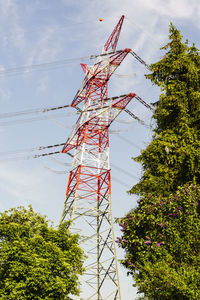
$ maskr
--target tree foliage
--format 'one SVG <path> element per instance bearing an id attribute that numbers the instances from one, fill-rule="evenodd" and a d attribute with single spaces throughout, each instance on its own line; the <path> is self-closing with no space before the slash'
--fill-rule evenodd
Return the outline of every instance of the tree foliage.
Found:
<path id="1" fill-rule="evenodd" d="M 200 111 L 200 59 L 199 52 L 194 45 L 190 47 L 183 42 L 179 31 L 171 24 L 170 29 L 170 42 L 162 48 L 168 50 L 160 61 L 151 65 L 152 74 L 145 76 L 155 84 L 160 86 L 162 90 L 159 101 L 155 105 L 155 110 L 153 117 L 156 121 L 156 125 L 152 141 L 136 160 L 142 164 L 144 171 L 143 176 L 139 183 L 134 186 L 131 191 L 132 193 L 141 194 L 151 193 L 159 195 L 162 193 L 166 195 L 172 192 L 176 191 L 177 187 L 188 182 L 200 182 L 200 140 L 199 136 L 200 126 L 200 121 L 199 117 Z"/>
<path id="2" fill-rule="evenodd" d="M 20 206 L 19 208 L 10 210 L 0 214 L 0 299 L 4 300 L 16 300 L 35 299 L 39 300 L 50 299 L 71 299 L 70 294 L 79 295 L 79 286 L 78 275 L 83 273 L 83 253 L 78 244 L 78 235 L 72 235 L 68 230 L 68 223 L 63 223 L 57 230 L 51 225 L 50 227 L 46 218 L 34 212 L 30 206 L 28 210 Z"/>
<path id="3" fill-rule="evenodd" d="M 120 224 L 123 236 L 116 241 L 126 250 L 126 257 L 122 262 L 128 269 L 129 274 L 133 275 L 140 292 L 142 292 L 150 299 L 181 299 L 200 299 L 200 186 L 191 185 L 179 188 L 176 193 L 166 197 L 149 196 L 141 199 L 138 207 L 124 218 L 120 220 Z"/>
<path id="4" fill-rule="evenodd" d="M 188 42 L 183 43 L 181 33 L 170 23 L 170 42 L 161 49 L 166 52 L 161 60 L 151 65 L 152 73 L 145 76 L 161 88 L 161 94 L 158 101 L 154 104 L 155 108 L 153 116 L 156 122 L 152 140 L 145 150 L 135 160 L 141 163 L 144 171 L 141 180 L 131 189 L 130 193 L 139 195 L 138 206 L 123 218 L 118 221 L 122 230 L 122 236 L 117 241 L 126 253 L 125 258 L 122 262 L 134 279 L 139 290 L 148 299 L 200 299 L 200 205 L 200 82 L 200 57 L 198 49 L 194 46 L 188 46 Z"/>

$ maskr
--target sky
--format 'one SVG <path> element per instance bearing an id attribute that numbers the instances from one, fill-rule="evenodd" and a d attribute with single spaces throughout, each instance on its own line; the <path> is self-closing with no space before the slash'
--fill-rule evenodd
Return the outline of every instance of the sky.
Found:
<path id="1" fill-rule="evenodd" d="M 58 0 L 54 1 L 44 0 L 0 0 L 0 146 L 0 202 L 1 212 L 12 207 L 32 205 L 36 211 L 46 215 L 58 225 L 63 208 L 69 168 L 72 162 L 71 158 L 63 153 L 56 156 L 31 159 L 32 155 L 42 153 L 42 151 L 19 151 L 65 142 L 78 116 L 72 108 L 50 113 L 23 115 L 5 118 L 7 113 L 57 106 L 71 103 L 84 77 L 80 63 L 93 64 L 94 60 L 90 59 L 90 55 L 99 54 L 121 15 L 126 15 L 118 45 L 118 49 L 130 48 L 149 64 L 158 61 L 165 53 L 159 49 L 167 43 L 169 34 L 168 30 L 170 21 L 181 31 L 184 40 L 188 39 L 190 44 L 195 43 L 199 49 L 200 9 L 199 0 L 93 0 Z M 142 173 L 141 166 L 134 162 L 132 158 L 137 156 L 151 140 L 153 123 L 150 111 L 140 104 L 132 101 L 128 108 L 141 119 L 146 122 L 144 127 L 123 112 L 111 127 L 110 142 L 110 150 L 112 185 L 112 206 L 114 218 L 121 217 L 137 205 L 136 197 L 128 195 L 127 191 L 138 181 Z M 109 96 L 115 96 L 131 92 L 135 93 L 148 103 L 157 102 L 159 95 L 159 89 L 146 80 L 144 76 L 149 71 L 129 54 L 109 82 Z M 122 300 L 129 299 L 136 299 L 136 289 L 132 287 L 132 279 L 127 277 L 124 269 L 120 266 L 120 277 Z M 125 254 L 118 248 L 117 252 L 119 260 Z M 118 227 L 115 227 L 115 237 L 120 234 Z M 35 67 L 20 68 L 34 65 Z M 101 23 L 98 18 L 104 18 Z"/>

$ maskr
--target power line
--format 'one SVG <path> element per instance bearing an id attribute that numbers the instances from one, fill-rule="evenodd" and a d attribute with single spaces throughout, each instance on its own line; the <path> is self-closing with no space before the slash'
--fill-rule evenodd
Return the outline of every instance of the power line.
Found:
<path id="1" fill-rule="evenodd" d="M 57 154 L 61 154 L 61 151 L 55 151 L 53 152 L 45 153 L 33 155 L 26 156 L 16 157 L 12 157 L 1 159 L 0 158 L 0 162 L 11 161 L 19 160 L 34 159 L 46 156 L 49 156 Z M 72 157 L 74 156 L 70 153 L 65 153 L 68 155 Z M 46 148 L 50 148 L 54 146 L 53 145 L 51 146 L 46 146 Z M 65 143 L 61 144 L 59 145 L 65 145 Z"/>
<path id="2" fill-rule="evenodd" d="M 67 143 L 60 143 L 58 144 L 50 145 L 24 149 L 10 151 L 4 152 L 0 152 L 1 157 L 2 156 L 15 154 L 27 152 L 39 151 L 48 149 L 60 147 L 65 145 Z M 54 151 L 46 153 L 31 155 L 27 156 L 15 157 L 5 158 L 1 160 L 0 161 L 8 161 L 28 159 L 34 159 L 41 158 L 46 156 L 50 156 L 63 153 L 60 151 Z M 128 177 L 138 179 L 138 178 L 129 172 L 118 166 L 113 163 L 111 163 L 111 167 L 112 167 L 128 176 Z M 68 152 L 66 154 L 72 158 L 73 158 L 73 154 L 72 154 Z M 122 184 L 127 186 L 126 184 L 119 180 L 115 180 Z M 58 172 L 61 173 L 63 172 Z"/>
<path id="3" fill-rule="evenodd" d="M 133 119 L 129 120 L 121 119 L 117 119 L 115 120 L 117 123 L 128 124 L 135 122 Z"/>
<path id="4" fill-rule="evenodd" d="M 43 120 L 47 120 L 48 118 L 48 116 L 37 116 L 39 117 L 35 117 L 26 119 L 12 120 L 8 121 L 0 122 L 0 126 L 6 126 L 20 124 L 32 122 L 37 121 Z M 67 116 L 66 114 L 62 114 L 58 115 L 59 114 L 54 114 L 50 116 L 62 117 L 62 118 Z M 68 127 L 71 128 L 71 126 Z"/>
<path id="5" fill-rule="evenodd" d="M 57 110 L 68 108 L 74 108 L 79 112 L 81 112 L 81 109 L 77 107 L 73 107 L 70 105 L 61 105 L 59 106 L 49 107 L 43 108 L 39 108 L 26 110 L 15 112 L 5 113 L 1 113 L 0 115 L 0 119 L 10 118 L 19 116 L 24 115 L 35 114 L 40 113 L 44 113 Z M 141 103 L 146 107 L 151 110 L 153 110 L 153 108 L 148 104 L 140 97 L 137 94 L 135 97 L 136 101 L 137 100 Z M 122 95 L 114 97 L 104 99 L 104 101 L 113 100 L 119 98 L 127 96 L 125 95 Z M 137 118 L 133 113 L 131 113 L 131 115 L 127 109 L 124 110 L 127 112 L 133 117 L 133 114 L 134 116 L 134 118 L 139 121 L 142 122 L 142 121 Z"/>
<path id="6" fill-rule="evenodd" d="M 65 166 L 71 166 L 71 163 L 66 163 L 62 162 L 54 157 L 53 157 L 50 159 L 60 165 Z"/>
<path id="7" fill-rule="evenodd" d="M 81 109 L 78 107 L 73 107 L 70 105 L 62 105 L 58 106 L 42 108 L 31 109 L 15 112 L 5 113 L 1 113 L 0 115 L 0 119 L 2 119 L 16 117 L 23 115 L 35 114 L 40 113 L 44 113 L 57 110 L 68 108 L 74 108 L 79 112 L 81 112 Z M 111 99 L 113 100 L 118 98 L 126 96 L 127 95 L 120 95 L 122 96 L 118 96 L 104 99 L 104 101 L 107 101 Z"/>
<path id="8" fill-rule="evenodd" d="M 24 115 L 39 113 L 45 113 L 51 111 L 57 110 L 70 107 L 70 105 L 61 105 L 63 106 L 59 105 L 61 106 L 53 107 L 39 108 L 26 110 L 15 112 L 5 113 L 1 113 L 0 115 L 0 119 L 8 118 Z"/>
<path id="9" fill-rule="evenodd" d="M 114 54 L 119 52 L 122 50 L 117 50 L 119 51 L 114 51 L 102 54 L 85 56 L 81 57 L 73 58 L 68 58 L 60 60 L 50 61 L 52 62 L 41 63 L 29 65 L 22 66 L 20 67 L 16 67 L 0 70 L 0 76 L 5 75 L 14 74 L 18 74 L 26 72 L 28 72 L 36 70 L 47 69 L 56 67 L 64 65 L 73 63 L 77 61 L 82 61 L 86 59 L 91 59 L 89 60 L 95 59 L 100 56 L 105 56 Z"/>
<path id="10" fill-rule="evenodd" d="M 45 146 L 35 147 L 31 148 L 21 149 L 10 151 L 0 152 L 0 155 L 7 155 L 21 153 L 28 152 L 39 151 L 47 149 L 56 147 L 63 146 L 66 144 L 64 143 L 61 143 L 52 145 Z"/>
<path id="11" fill-rule="evenodd" d="M 116 165 L 112 163 L 111 162 L 111 166 L 121 172 L 128 176 L 128 177 L 137 179 L 138 181 L 138 177 L 135 176 L 129 172 Z M 56 152 L 45 153 L 38 155 L 33 156 L 33 158 L 38 158 L 46 156 L 48 156 L 56 154 L 61 153 L 60 151 L 56 151 Z M 116 178 L 112 176 L 113 179 L 123 185 L 130 188 L 130 186 L 123 182 L 123 181 Z M 71 153 L 67 152 L 66 154 L 67 154 L 71 157 L 73 158 L 73 155 Z M 56 173 L 62 173 L 62 172 L 66 173 L 66 171 L 56 171 Z M 50 169 L 49 167 L 48 169 Z"/>
<path id="12" fill-rule="evenodd" d="M 123 181 L 113 176 L 111 176 L 111 180 L 112 180 L 120 184 L 125 187 L 130 189 L 130 185 L 129 185 Z M 68 172 L 66 171 L 55 170 L 45 165 L 44 164 L 44 168 L 45 168 L 50 171 L 56 174 L 65 174 Z"/>
<path id="13" fill-rule="evenodd" d="M 154 45 L 156 41 L 157 42 L 161 42 L 160 41 L 159 39 L 155 39 L 155 35 L 151 33 L 145 29 L 144 28 L 144 27 L 134 22 L 133 21 L 131 17 L 131 19 L 128 17 L 125 18 L 132 24 L 138 28 L 139 28 L 139 30 L 143 31 L 143 32 L 149 39 Z M 153 41 L 154 39 L 154 43 Z"/>
<path id="14" fill-rule="evenodd" d="M 118 166 L 112 163 L 111 162 L 111 167 L 113 167 L 119 171 L 124 173 L 126 175 L 132 178 L 138 179 L 138 178 L 129 172 Z"/>
<path id="15" fill-rule="evenodd" d="M 134 147 L 138 149 L 139 150 L 141 150 L 141 147 L 140 147 L 136 144 L 131 141 L 123 136 L 119 135 L 117 135 L 117 137 L 129 144 Z"/>
<path id="16" fill-rule="evenodd" d="M 8 75 L 13 74 L 17 74 L 34 71 L 36 70 L 49 69 L 56 68 L 65 65 L 74 63 L 78 61 L 82 61 L 86 59 L 91 59 L 89 60 L 95 59 L 99 57 L 102 57 L 118 53 L 119 53 L 123 50 L 116 50 L 118 51 L 114 51 L 106 53 L 96 55 L 92 55 L 74 58 L 68 58 L 60 60 L 50 61 L 52 62 L 41 63 L 29 65 L 22 66 L 20 67 L 16 67 L 5 69 L 0 70 L 0 76 Z M 149 67 L 147 63 L 132 50 L 130 52 L 141 64 L 145 65 L 146 68 L 149 69 Z"/>
<path id="17" fill-rule="evenodd" d="M 111 176 L 111 180 L 113 180 L 122 185 L 125 187 L 130 189 L 130 185 L 129 185 L 121 180 L 113 176 Z"/>
<path id="18" fill-rule="evenodd" d="M 0 76 L 5 75 L 14 74 L 18 74 L 26 72 L 28 72 L 36 70 L 47 69 L 50 67 L 55 67 L 73 63 L 77 61 L 78 61 L 90 58 L 90 56 L 86 56 L 84 57 L 74 58 L 68 59 L 58 60 L 50 62 L 37 64 L 29 65 L 18 67 L 1 70 L 0 71 Z"/>

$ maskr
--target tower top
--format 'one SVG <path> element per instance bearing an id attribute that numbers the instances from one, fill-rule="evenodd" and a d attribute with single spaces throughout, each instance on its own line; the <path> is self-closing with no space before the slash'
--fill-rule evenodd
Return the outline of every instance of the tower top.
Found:
<path id="1" fill-rule="evenodd" d="M 104 46 L 104 50 L 107 52 L 108 50 L 115 51 L 116 49 L 116 48 L 118 41 L 122 26 L 125 16 L 123 14 L 120 19 L 114 29 Z"/>

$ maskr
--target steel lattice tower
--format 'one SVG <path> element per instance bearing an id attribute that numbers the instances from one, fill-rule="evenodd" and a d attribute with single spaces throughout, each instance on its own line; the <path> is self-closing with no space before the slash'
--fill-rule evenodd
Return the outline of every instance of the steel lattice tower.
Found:
<path id="1" fill-rule="evenodd" d="M 78 232 L 81 236 L 81 245 L 88 257 L 85 264 L 86 271 L 82 288 L 87 289 L 87 299 L 121 299 L 114 237 L 112 216 L 111 209 L 111 185 L 109 151 L 109 126 L 119 114 L 136 95 L 132 93 L 117 97 L 108 98 L 108 80 L 131 50 L 127 49 L 116 51 L 116 48 L 124 17 L 122 16 L 113 31 L 105 45 L 101 54 L 97 58 L 93 66 L 82 64 L 82 67 L 86 75 L 81 87 L 78 91 L 71 105 L 79 110 L 80 114 L 75 126 L 62 151 L 64 153 L 74 149 L 74 154 L 72 166 L 69 177 L 68 182 L 65 201 L 61 221 L 70 220 L 72 232 Z M 78 107 L 79 103 L 83 106 Z"/>

